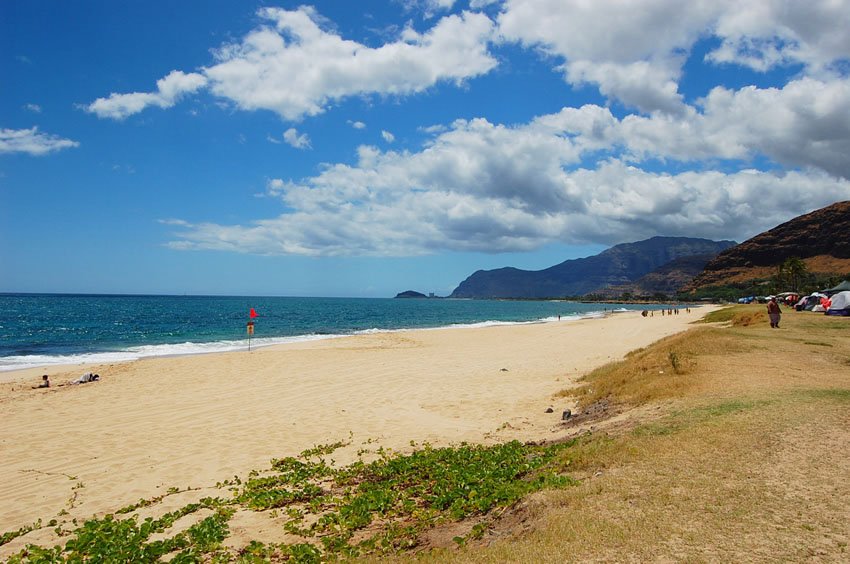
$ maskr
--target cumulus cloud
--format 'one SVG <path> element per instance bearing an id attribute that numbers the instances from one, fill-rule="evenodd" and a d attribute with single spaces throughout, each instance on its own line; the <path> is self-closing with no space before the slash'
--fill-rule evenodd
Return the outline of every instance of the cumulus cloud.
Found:
<path id="1" fill-rule="evenodd" d="M 267 190 L 271 193 L 275 193 L 280 192 L 285 189 L 286 183 L 282 179 L 277 178 L 273 179 L 269 179 L 267 183 Z"/>
<path id="2" fill-rule="evenodd" d="M 0 129 L 0 153 L 24 153 L 35 156 L 39 156 L 69 148 L 79 147 L 79 142 L 62 138 L 56 135 L 40 133 L 36 126 L 29 129 L 14 130 L 10 129 Z"/>
<path id="3" fill-rule="evenodd" d="M 582 165 L 583 160 L 618 142 L 629 155 L 627 127 L 604 108 L 589 106 L 540 117 L 525 125 L 510 127 L 483 120 L 458 120 L 416 152 L 382 151 L 373 146 L 360 146 L 356 165 L 330 165 L 318 175 L 298 181 L 277 179 L 268 183 L 267 194 L 280 198 L 290 212 L 245 226 L 208 223 L 187 226 L 170 245 L 182 249 L 213 249 L 268 254 L 408 256 L 443 251 L 507 252 L 531 250 L 552 242 L 610 244 L 660 234 L 743 239 L 792 216 L 850 196 L 850 182 L 813 169 L 777 173 L 746 169 L 734 173 L 694 171 L 672 174 L 645 171 L 620 158 L 602 157 L 593 168 Z"/>
<path id="4" fill-rule="evenodd" d="M 457 0 L 400 0 L 407 11 L 422 11 L 426 17 L 433 17 L 435 13 L 450 10 L 454 5 Z"/>
<path id="5" fill-rule="evenodd" d="M 780 65 L 802 65 L 807 75 L 818 76 L 850 62 L 850 0 L 836 0 L 801 3 L 794 0 L 772 0 L 744 3 L 728 0 L 649 0 L 641 2 L 564 0 L 507 0 L 498 18 L 498 30 L 503 40 L 519 42 L 560 60 L 565 79 L 572 84 L 596 84 L 603 95 L 646 113 L 663 112 L 679 115 L 686 111 L 678 86 L 683 64 L 695 43 L 703 37 L 717 37 L 721 45 L 707 55 L 707 61 L 717 64 L 734 64 L 765 71 Z"/>
<path id="6" fill-rule="evenodd" d="M 765 2 L 736 3 L 733 9 L 724 10 L 716 23 L 716 33 L 722 40 L 721 45 L 707 56 L 709 60 L 720 63 L 732 63 L 749 67 L 759 71 L 766 71 L 779 65 L 802 64 L 813 73 L 829 70 L 836 61 L 850 61 L 850 38 L 846 31 L 850 26 L 850 0 L 819 1 L 802 3 L 791 0 L 773 0 Z"/>
<path id="7" fill-rule="evenodd" d="M 295 148 L 302 149 L 312 148 L 308 134 L 299 134 L 295 128 L 289 128 L 284 132 L 283 137 L 286 143 Z"/>
<path id="8" fill-rule="evenodd" d="M 295 10 L 263 8 L 257 14 L 269 23 L 248 33 L 240 42 L 224 45 L 215 51 L 215 63 L 196 73 L 173 72 L 158 82 L 156 92 L 115 93 L 89 104 L 87 110 L 101 117 L 123 119 L 152 106 L 170 108 L 183 96 L 203 88 L 243 110 L 271 110 L 287 120 L 295 121 L 324 112 L 329 104 L 347 97 L 375 94 L 384 95 L 407 95 L 421 92 L 443 81 L 458 83 L 490 71 L 497 63 L 487 50 L 494 24 L 486 15 L 468 12 L 444 17 L 423 34 L 406 27 L 397 40 L 375 48 L 349 40 L 322 28 L 322 19 L 313 8 L 303 6 Z"/>
<path id="9" fill-rule="evenodd" d="M 594 85 L 608 102 L 621 102 L 627 109 L 590 105 L 567 108 L 512 126 L 477 117 L 418 129 L 427 138 L 418 150 L 395 150 L 363 145 L 352 163 L 325 163 L 315 177 L 268 180 L 264 195 L 279 200 L 284 213 L 237 226 L 212 222 L 175 224 L 174 249 L 214 249 L 265 254 L 406 256 L 444 251 L 505 252 L 531 250 L 550 243 L 614 243 L 662 234 L 744 239 L 793 216 L 850 196 L 850 34 L 850 0 L 817 1 L 771 0 L 742 4 L 733 0 L 645 0 L 637 3 L 618 0 L 507 0 L 497 7 L 487 0 L 473 0 L 469 5 L 497 15 L 495 21 L 480 11 L 445 16 L 424 32 L 405 27 L 396 39 L 372 48 L 332 32 L 312 8 L 260 10 L 264 25 L 215 51 L 215 63 L 198 71 L 210 93 L 242 110 L 270 110 L 286 120 L 297 121 L 320 113 L 351 96 L 416 94 L 444 81 L 457 83 L 490 72 L 498 63 L 489 50 L 495 42 L 512 42 L 537 51 L 573 85 Z M 785 83 L 770 87 L 714 87 L 698 100 L 686 99 L 679 89 L 684 67 L 698 42 L 710 49 L 701 65 L 745 67 L 760 72 L 784 67 Z M 144 98 L 135 106 L 118 104 L 131 93 L 103 99 L 126 112 L 160 103 Z M 291 127 L 282 138 L 293 147 L 309 148 L 310 138 Z M 177 84 L 170 90 L 159 87 L 155 95 L 165 104 L 190 91 Z M 421 0 L 415 6 L 439 9 L 440 3 Z M 382 129 L 382 140 L 392 144 L 394 135 Z M 348 121 L 354 129 L 365 129 L 364 122 Z"/>
<path id="10" fill-rule="evenodd" d="M 765 156 L 785 167 L 813 167 L 850 180 L 850 163 L 846 157 L 850 152 L 850 79 L 823 82 L 808 77 L 790 82 L 781 89 L 748 87 L 735 91 L 716 86 L 700 104 L 700 113 L 692 108 L 681 120 L 662 116 L 626 116 L 609 134 L 620 136 L 618 141 L 629 147 L 633 157 L 640 160 L 657 156 L 685 161 L 720 159 L 750 160 L 758 156 Z"/>
<path id="11" fill-rule="evenodd" d="M 86 110 L 102 118 L 108 118 L 122 120 L 151 106 L 163 108 L 169 108 L 173 106 L 184 96 L 195 92 L 207 85 L 207 78 L 197 73 L 185 73 L 176 69 L 165 77 L 157 81 L 157 92 L 137 92 L 126 94 L 120 94 L 112 93 L 108 98 L 99 98 L 87 106 Z"/>
<path id="12" fill-rule="evenodd" d="M 40 105 L 32 103 L 27 103 L 23 108 L 27 110 L 34 113 L 41 113 L 42 109 Z"/>
<path id="13" fill-rule="evenodd" d="M 508 0 L 499 18 L 499 31 L 504 39 L 539 48 L 548 55 L 564 60 L 562 68 L 568 81 L 575 84 L 590 82 L 597 83 L 603 93 L 646 112 L 682 110 L 682 100 L 677 88 L 684 53 L 689 50 L 713 19 L 719 15 L 721 2 L 700 0 L 684 3 L 677 0 L 652 0 L 645 2 L 621 2 L 610 0 L 587 2 L 579 0 Z"/>
<path id="14" fill-rule="evenodd" d="M 696 107 L 688 107 L 682 116 L 659 114 L 648 116 L 630 114 L 619 120 L 606 108 L 589 104 L 580 108 L 564 108 L 561 112 L 537 118 L 534 123 L 556 135 L 569 135 L 582 151 L 622 151 L 622 159 L 635 163 L 656 159 L 695 163 L 729 160 L 750 162 L 758 157 L 766 157 L 778 165 L 787 168 L 800 167 L 818 169 L 845 179 L 850 179 L 850 164 L 846 157 L 850 149 L 850 79 L 823 82 L 809 77 L 788 82 L 783 88 L 766 88 L 746 87 L 738 91 L 716 86 Z"/>
<path id="15" fill-rule="evenodd" d="M 215 49 L 215 62 L 197 72 L 174 71 L 158 82 L 156 92 L 113 93 L 90 104 L 87 109 L 101 117 L 123 119 L 152 106 L 170 108 L 182 97 L 204 88 L 243 110 L 271 110 L 290 122 L 320 114 L 335 102 L 352 96 L 416 94 L 444 81 L 457 83 L 488 73 L 499 64 L 489 50 L 493 40 L 516 42 L 549 55 L 571 85 L 594 84 L 604 96 L 646 113 L 663 112 L 679 116 L 688 110 L 678 89 L 683 65 L 697 40 L 713 36 L 721 43 L 705 57 L 709 63 L 742 65 L 762 72 L 781 65 L 802 65 L 806 75 L 819 78 L 842 72 L 850 62 L 850 0 L 828 0 L 803 3 L 793 0 L 768 0 L 743 4 L 734 0 L 648 0 L 640 2 L 565 0 L 505 0 L 495 22 L 482 12 L 468 11 L 445 16 L 424 33 L 407 26 L 395 40 L 374 48 L 345 38 L 325 28 L 323 18 L 308 5 L 294 10 L 262 8 L 257 15 L 266 22 L 240 40 Z M 442 11 L 454 8 L 455 0 L 410 0 L 407 6 Z M 488 0 L 473 0 L 470 5 L 475 11 L 496 3 Z"/>
<path id="16" fill-rule="evenodd" d="M 418 93 L 442 81 L 458 82 L 487 72 L 497 64 L 486 49 L 494 25 L 485 15 L 469 13 L 447 16 L 424 34 L 407 27 L 397 41 L 373 48 L 348 40 L 321 28 L 312 9 L 303 7 L 293 11 L 271 8 L 261 10 L 260 15 L 273 23 L 274 27 L 264 27 L 252 32 L 239 43 L 225 46 L 217 51 L 217 64 L 204 69 L 214 93 L 235 103 L 239 108 L 247 110 L 264 109 L 274 111 L 286 120 L 296 120 L 321 113 L 330 102 L 347 97 L 374 93 L 398 95 Z"/>

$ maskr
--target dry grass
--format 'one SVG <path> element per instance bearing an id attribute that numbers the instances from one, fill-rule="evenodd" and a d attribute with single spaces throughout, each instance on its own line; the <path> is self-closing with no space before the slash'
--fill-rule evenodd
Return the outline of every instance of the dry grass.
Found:
<path id="1" fill-rule="evenodd" d="M 777 266 L 756 266 L 754 267 L 733 267 L 713 274 L 711 284 L 718 285 L 745 283 L 755 280 L 764 280 L 776 276 Z M 817 256 L 804 258 L 803 261 L 806 265 L 808 272 L 817 274 L 830 275 L 850 272 L 850 259 L 833 257 L 828 255 L 819 255 Z"/>
<path id="2" fill-rule="evenodd" d="M 480 546 L 418 555 L 417 560 L 454 562 L 657 561 L 850 561 L 850 370 L 850 319 L 837 319 L 810 313 L 785 313 L 781 330 L 771 330 L 766 321 L 754 323 L 764 306 L 742 306 L 723 313 L 723 327 L 699 327 L 685 334 L 664 340 L 589 375 L 580 391 L 582 403 L 605 396 L 625 406 L 658 405 L 661 416 L 641 420 L 646 408 L 634 410 L 635 423 L 619 432 L 584 434 L 562 460 L 569 472 L 584 478 L 578 487 L 537 494 L 517 508 L 510 540 L 499 526 Z M 669 354 L 679 355 L 680 371 L 676 373 Z"/>
<path id="3" fill-rule="evenodd" d="M 580 386 L 562 391 L 559 395 L 563 397 L 574 397 L 581 408 L 605 399 L 629 406 L 637 406 L 683 396 L 698 382 L 694 375 L 698 368 L 698 357 L 705 354 L 720 353 L 736 349 L 738 345 L 737 341 L 724 335 L 721 330 L 711 327 L 702 327 L 661 340 L 650 347 L 631 352 L 624 360 L 607 364 L 593 371 L 580 380 Z"/>
<path id="4" fill-rule="evenodd" d="M 534 532 L 512 542 L 498 544 L 487 550 L 470 550 L 450 557 L 455 561 L 511 562 L 578 561 L 636 561 L 659 560 L 692 561 L 799 561 L 819 558 L 837 562 L 850 556 L 847 550 L 849 493 L 847 487 L 834 488 L 850 471 L 850 464 L 842 454 L 846 448 L 847 400 L 815 401 L 800 396 L 799 401 L 734 405 L 716 412 L 687 413 L 684 421 L 638 430 L 621 439 L 627 455 L 611 449 L 603 453 L 603 458 L 614 456 L 613 464 L 576 488 L 539 496 L 537 514 L 542 516 Z M 782 417 L 782 407 L 794 410 L 794 418 Z M 813 450 L 825 456 L 812 457 Z"/>

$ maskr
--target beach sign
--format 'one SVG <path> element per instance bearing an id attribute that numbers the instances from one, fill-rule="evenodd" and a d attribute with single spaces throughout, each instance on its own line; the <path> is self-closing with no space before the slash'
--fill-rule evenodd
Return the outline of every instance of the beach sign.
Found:
<path id="1" fill-rule="evenodd" d="M 254 322 L 250 322 L 250 320 L 247 324 L 247 333 L 250 337 L 251 336 L 254 334 Z"/>

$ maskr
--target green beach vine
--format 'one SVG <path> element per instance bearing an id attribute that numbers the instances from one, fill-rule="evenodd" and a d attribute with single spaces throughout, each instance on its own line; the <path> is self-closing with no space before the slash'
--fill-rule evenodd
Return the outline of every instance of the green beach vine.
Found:
<path id="1" fill-rule="evenodd" d="M 9 560 L 14 563 L 71 562 L 154 562 L 165 559 L 171 562 L 261 562 L 270 560 L 316 562 L 329 558 L 388 553 L 416 548 L 427 530 L 447 523 L 468 522 L 467 533 L 454 539 L 459 545 L 485 534 L 499 509 L 507 508 L 531 492 L 546 488 L 562 488 L 575 482 L 563 473 L 563 452 L 571 443 L 542 446 L 512 442 L 491 446 L 465 444 L 439 449 L 427 444 L 407 455 L 381 449 L 372 453 L 374 460 L 364 462 L 361 450 L 358 461 L 340 468 L 323 458 L 346 444 L 319 445 L 296 456 L 272 460 L 269 471 L 252 471 L 246 481 L 238 478 L 217 485 L 229 489 L 231 498 L 206 498 L 155 519 L 120 516 L 158 504 L 164 496 L 141 501 L 111 514 L 89 520 L 73 530 L 63 531 L 64 545 L 45 547 L 29 544 Z M 288 544 L 267 544 L 254 540 L 237 552 L 222 545 L 230 533 L 228 523 L 237 511 L 266 511 L 285 516 L 284 530 L 302 541 Z M 185 530 L 168 536 L 176 520 L 202 510 L 211 513 Z M 5 542 L 38 528 L 37 524 L 2 536 Z"/>

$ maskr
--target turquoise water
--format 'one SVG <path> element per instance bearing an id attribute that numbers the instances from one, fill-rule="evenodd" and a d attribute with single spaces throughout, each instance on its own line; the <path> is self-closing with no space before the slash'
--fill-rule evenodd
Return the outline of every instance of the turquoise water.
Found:
<path id="1" fill-rule="evenodd" d="M 295 298 L 279 297 L 147 296 L 2 294 L 0 298 L 0 371 L 53 364 L 130 360 L 145 357 L 247 349 L 246 330 L 249 308 L 255 308 L 257 315 L 252 347 L 377 331 L 555 321 L 601 316 L 604 308 L 630 308 L 626 305 L 581 304 L 576 302 L 419 299 Z"/>

